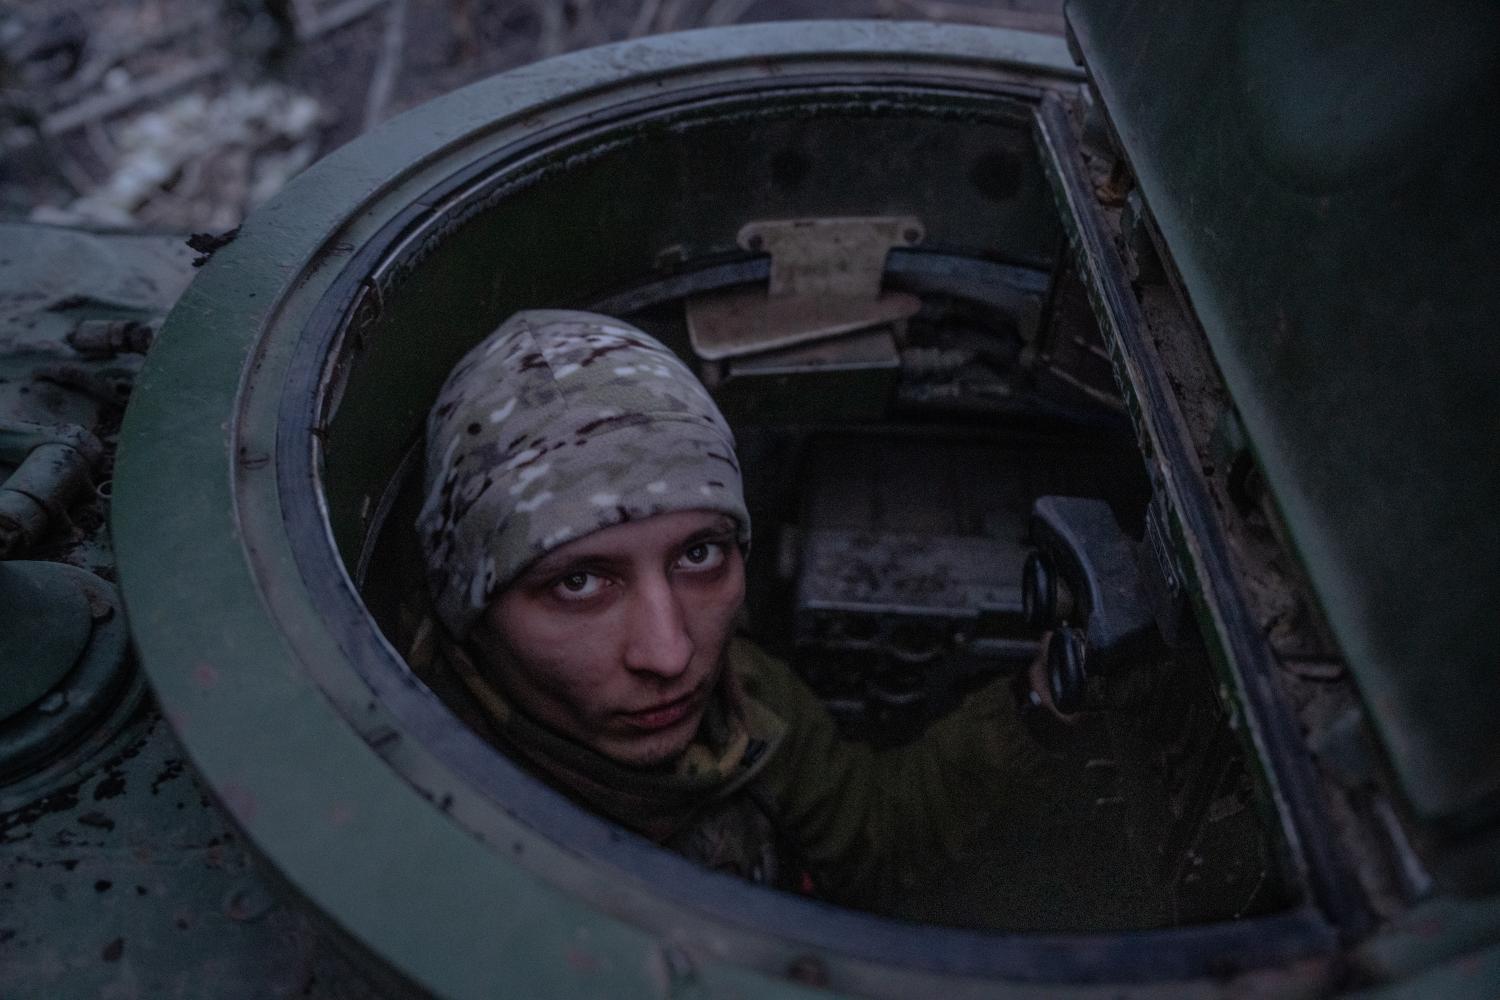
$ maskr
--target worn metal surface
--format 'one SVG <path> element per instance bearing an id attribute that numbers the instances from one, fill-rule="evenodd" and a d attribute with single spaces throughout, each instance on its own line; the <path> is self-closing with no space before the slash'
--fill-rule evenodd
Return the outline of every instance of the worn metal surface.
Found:
<path id="1" fill-rule="evenodd" d="M 880 369 L 896 370 L 901 366 L 894 330 L 890 327 L 881 327 L 868 331 L 862 331 L 813 344 L 763 352 L 726 366 L 728 377 L 804 374 L 816 374 L 837 371 Z"/>
<path id="2" fill-rule="evenodd" d="M 1458 959 L 1441 964 L 1403 982 L 1351 993 L 1353 1000 L 1426 1000 L 1433 997 L 1441 997 L 1447 1000 L 1490 1000 L 1495 994 L 1495 985 L 1500 982 L 1500 946 L 1490 946 Z"/>
<path id="3" fill-rule="evenodd" d="M 1085 630 L 1091 659 L 1090 670 L 1102 669 L 1154 626 L 1134 546 L 1105 502 L 1090 498 L 1049 496 L 1039 499 L 1032 509 L 1031 537 L 1034 543 L 1048 552 L 1056 569 L 1073 582 L 1068 590 L 1079 605 L 1071 622 Z M 1063 613 L 1056 621 L 1068 621 L 1070 616 Z"/>
<path id="4" fill-rule="evenodd" d="M 45 791 L 47 774 L 86 761 L 90 748 L 118 728 L 119 708 L 131 706 L 140 693 L 126 654 L 126 634 L 103 518 L 109 492 L 110 447 L 137 359 L 117 360 L 140 336 L 96 338 L 102 324 L 137 330 L 162 317 L 187 280 L 186 254 L 173 238 L 98 234 L 5 223 L 0 226 L 0 557 L 10 560 L 0 565 L 0 670 L 4 691 L 0 713 L 0 795 L 14 796 L 22 786 Z"/>
<path id="5" fill-rule="evenodd" d="M 206 1000 L 266 1000 L 309 996 L 321 1000 L 363 1000 L 373 995 L 357 971 L 344 964 L 321 942 L 310 918 L 282 902 L 209 792 L 199 784 L 157 710 L 144 705 L 82 780 L 62 780 L 34 798 L 0 786 L 0 995 L 17 998 L 128 997 L 200 997 Z"/>
<path id="6" fill-rule="evenodd" d="M 97 515 L 85 527 L 74 524 L 67 512 L 82 501 L 86 507 L 105 470 L 99 466 L 104 451 L 97 435 L 113 431 L 141 356 L 95 342 L 98 322 L 120 322 L 139 327 L 159 320 L 188 282 L 187 251 L 176 238 L 136 235 L 99 235 L 36 225 L 0 223 L 0 557 L 56 557 L 42 542 L 97 527 Z M 81 350 L 70 338 L 86 327 Z"/>
<path id="7" fill-rule="evenodd" d="M 1431 10 L 1389 2 L 1351 19 L 1336 5 L 1235 4 L 1232 9 L 1082 0 L 1069 7 L 1076 37 L 1105 107 L 1249 434 L 1260 468 L 1290 531 L 1411 803 L 1423 815 L 1462 827 L 1492 819 L 1500 789 L 1500 675 L 1493 669 L 1500 640 L 1500 523 L 1492 516 L 1500 469 L 1492 458 L 1500 404 L 1500 358 L 1491 333 L 1500 310 L 1489 259 L 1500 230 L 1490 190 L 1500 162 L 1492 119 L 1500 70 L 1500 17 L 1490 3 L 1458 3 Z"/>
<path id="8" fill-rule="evenodd" d="M 773 28 L 647 42 L 532 68 L 429 106 L 314 167 L 219 251 L 164 329 L 129 416 L 115 505 L 124 584 L 144 657 L 195 762 L 214 787 L 234 789 L 229 805 L 238 824 L 310 903 L 330 915 L 362 954 L 437 993 L 482 996 L 499 979 L 520 995 L 684 993 L 690 988 L 792 995 L 802 989 L 778 976 L 815 952 L 835 989 L 907 994 L 944 962 L 978 962 L 1029 979 L 1056 974 L 1042 954 L 1072 954 L 1073 942 L 1006 942 L 885 927 L 845 914 L 823 914 L 831 935 L 813 942 L 745 929 L 779 910 L 744 886 L 715 881 L 721 911 L 661 898 L 673 883 L 716 878 L 622 842 L 632 862 L 626 871 L 559 850 L 545 831 L 573 829 L 602 846 L 619 834 L 534 788 L 510 806 L 532 818 L 523 824 L 475 788 L 479 777 L 442 762 L 433 747 L 476 740 L 400 676 L 358 672 L 385 655 L 378 644 L 324 618 L 310 596 L 349 588 L 336 563 L 328 574 L 299 574 L 300 552 L 287 536 L 282 509 L 313 484 L 278 481 L 310 439 L 281 435 L 282 399 L 307 373 L 290 366 L 311 312 L 365 242 L 393 220 L 427 212 L 416 197 L 518 135 L 586 112 L 602 84 L 631 79 L 654 92 L 656 79 L 769 78 L 793 66 L 867 73 L 871 58 L 890 57 L 892 71 L 915 72 L 942 57 L 951 72 L 991 78 L 1017 50 L 1009 35 L 829 24 L 817 30 Z M 452 339 L 405 376 L 423 384 L 488 316 L 472 315 L 456 328 L 431 307 L 444 299 L 385 297 L 354 287 L 369 308 L 422 309 L 428 326 Z M 918 937 L 928 972 L 848 956 L 847 948 L 874 954 L 903 934 Z M 392 421 L 412 418 L 387 400 L 385 417 L 351 423 L 374 446 Z M 993 995 L 998 982 L 972 974 L 940 976 L 946 988 Z M 1266 925 L 1259 940 L 1274 952 L 1289 946 L 1290 929 Z M 346 386 L 341 422 L 372 400 Z M 464 246 L 457 223 L 443 234 L 450 252 Z M 740 908 L 736 921 L 721 910 L 730 901 Z M 357 524 L 360 496 L 346 508 Z M 433 728 L 418 713 L 425 698 Z M 482 767 L 503 769 L 490 753 Z"/>
<path id="9" fill-rule="evenodd" d="M 1380 933 L 1360 945 L 1351 955 L 1351 964 L 1362 981 L 1396 982 L 1413 977 L 1414 973 L 1435 966 L 1463 964 L 1468 956 L 1500 942 L 1500 898 L 1466 900 L 1440 896 L 1415 905 L 1390 922 Z M 1498 979 L 1491 978 L 1487 982 L 1492 996 Z M 1434 991 L 1431 996 L 1447 996 Z"/>
<path id="10" fill-rule="evenodd" d="M 1019 669 L 1036 653 L 1039 629 L 1023 621 L 1021 571 L 1026 558 L 1028 514 L 1036 498 L 1061 489 L 1110 498 L 1127 510 L 1138 502 L 1146 483 L 1118 439 L 1070 437 L 940 434 L 907 429 L 818 434 L 803 444 L 794 475 L 800 500 L 794 539 L 796 584 L 791 631 L 809 666 L 830 669 L 841 663 L 863 664 L 848 685 L 826 678 L 843 698 L 858 693 L 881 671 L 913 677 L 901 686 L 921 695 L 912 706 L 920 721 L 928 696 L 941 705 L 952 700 L 947 689 L 969 673 Z"/>
<path id="11" fill-rule="evenodd" d="M 803 500 L 792 538 L 800 557 L 779 572 L 796 578 L 792 628 L 798 646 L 792 659 L 849 731 L 882 746 L 909 738 L 956 698 L 966 674 L 1022 671 L 1034 655 L 1039 627 L 1022 621 L 1019 581 L 1030 512 L 1065 498 L 1037 499 L 1057 489 L 1110 498 L 1114 506 L 1141 516 L 1131 489 L 1144 490 L 1140 468 L 1114 467 L 1108 438 L 1060 439 L 944 437 L 928 429 L 884 429 L 815 437 L 805 445 L 794 477 Z M 1267 829 L 1248 807 L 1249 785 L 1224 716 L 1213 708 L 1212 681 L 1199 657 L 1144 656 L 1138 651 L 1128 669 L 1113 674 L 1101 696 L 1116 710 L 1083 717 L 1065 733 L 1038 733 L 1051 750 L 1035 791 L 963 845 L 960 863 L 917 882 L 908 898 L 915 913 L 939 923 L 984 922 L 1006 928 L 1112 929 L 1208 922 L 1282 909 L 1289 889 L 1276 869 Z M 1117 546 L 1119 530 L 1104 500 L 1073 501 L 1101 507 Z"/>
<path id="12" fill-rule="evenodd" d="M 796 345 L 906 319 L 920 309 L 920 301 L 910 294 L 880 291 L 887 257 L 892 246 L 918 244 L 925 235 L 920 221 L 914 217 L 866 218 L 853 217 L 758 221 L 745 224 L 736 240 L 743 249 L 771 255 L 768 287 L 727 290 L 711 297 L 697 297 L 687 301 L 688 334 L 695 353 L 704 360 L 715 361 Z"/>
<path id="13" fill-rule="evenodd" d="M 808 665 L 818 668 L 814 687 L 834 702 L 842 722 L 864 722 L 887 739 L 907 732 L 953 700 L 948 688 L 960 672 L 1015 667 L 1036 651 L 1035 641 L 1015 627 L 1019 614 L 1018 568 L 1023 554 L 1011 539 L 885 532 L 827 530 L 809 527 L 802 532 L 795 610 L 796 640 Z"/>
<path id="14" fill-rule="evenodd" d="M 901 365 L 893 328 L 877 327 L 819 341 L 732 359 L 719 364 L 703 363 L 699 375 L 715 394 L 716 401 L 730 421 L 780 419 L 788 423 L 804 422 L 823 413 L 835 413 L 847 419 L 872 418 L 880 413 L 897 384 Z M 691 304 L 683 310 L 691 316 Z"/>
<path id="15" fill-rule="evenodd" d="M 1017 68 L 1065 79 L 1057 49 L 1005 34 L 834 23 L 663 38 L 542 64 L 466 91 L 403 118 L 311 169 L 216 255 L 163 332 L 129 416 L 116 510 L 124 583 L 144 658 L 192 758 L 248 837 L 304 899 L 338 926 L 348 947 L 407 984 L 450 996 L 513 995 L 807 995 L 808 970 L 834 990 L 897 996 L 940 990 L 952 996 L 1033 995 L 1054 985 L 1072 995 L 1189 995 L 1245 989 L 1225 967 L 1280 962 L 1328 943 L 1299 910 L 1258 919 L 1250 933 L 1199 927 L 1165 937 L 1000 936 L 893 925 L 717 877 L 637 842 L 525 779 L 415 684 L 365 616 L 329 536 L 356 554 L 372 501 L 404 455 L 409 431 L 446 364 L 518 296 L 557 294 L 564 250 L 576 261 L 579 232 L 540 246 L 556 206 L 541 197 L 509 219 L 504 187 L 482 204 L 486 179 L 637 101 L 674 101 L 671 89 L 731 92 L 791 86 L 799 73 L 833 88 L 876 75 L 921 80 L 940 62 L 944 86 L 985 92 L 959 111 L 987 130 L 994 86 L 1017 88 Z M 609 210 L 588 233 L 611 264 L 590 277 L 602 286 L 631 277 L 643 243 L 656 254 L 683 220 L 641 216 L 645 198 L 615 197 L 621 175 L 577 172 L 590 206 Z M 527 224 L 526 266 L 478 251 L 506 244 L 489 228 L 497 219 Z M 1001 206 L 1018 217 L 1036 209 L 1033 165 L 1007 175 L 1025 183 Z M 729 220 L 710 221 L 684 256 L 721 248 Z M 1034 248 L 1044 261 L 1057 228 L 1037 212 Z M 406 323 L 424 336 L 419 353 L 395 333 Z M 501 265 L 479 288 L 478 259 Z M 839 107 L 867 107 L 868 90 L 855 95 Z M 1012 243 L 1023 264 L 1039 259 Z M 1214 945 L 1234 935 L 1232 955 Z M 646 140 L 675 133 L 640 129 Z M 1295 975 L 1321 980 L 1318 966 Z"/>
<path id="16" fill-rule="evenodd" d="M 0 423 L 0 462 L 14 462 L 14 468 L 0 484 L 0 558 L 14 558 L 42 540 L 51 528 L 67 522 L 67 511 L 81 495 L 93 488 L 93 468 L 103 454 L 100 444 L 85 428 L 69 425 L 52 426 L 20 421 Z"/>
<path id="17" fill-rule="evenodd" d="M 690 300 L 687 306 L 688 326 L 696 354 L 706 360 L 720 360 L 784 348 L 903 320 L 916 313 L 921 303 L 913 296 L 896 291 L 868 298 L 835 298 L 813 295 L 769 297 L 763 288 L 753 287 L 722 292 L 714 296 Z"/>
<path id="18" fill-rule="evenodd" d="M 1080 272 L 1086 275 L 1091 301 L 1099 318 L 1142 445 L 1152 456 L 1153 485 L 1175 554 L 1192 572 L 1191 596 L 1225 685 L 1237 694 L 1244 742 L 1268 780 L 1270 795 L 1285 832 L 1292 863 L 1302 870 L 1321 909 L 1345 936 L 1356 936 L 1368 928 L 1368 910 L 1350 877 L 1349 861 L 1332 835 L 1327 805 L 1319 793 L 1317 773 L 1288 709 L 1273 685 L 1271 650 L 1251 619 L 1220 528 L 1216 521 L 1179 407 L 1171 393 L 1168 380 L 1147 340 L 1141 308 L 1106 230 L 1065 108 L 1057 101 L 1044 101 L 1039 111 L 1037 136 L 1052 174 Z"/>
<path id="19" fill-rule="evenodd" d="M 896 246 L 917 246 L 926 235 L 919 218 L 911 216 L 863 217 L 757 221 L 746 224 L 736 240 L 744 249 L 771 254 L 771 266 L 768 293 L 771 297 L 829 296 L 839 298 L 868 299 L 879 295 L 889 251 Z"/>
<path id="20" fill-rule="evenodd" d="M 180 238 L 65 231 L 36 225 L 0 227 L 0 428 L 0 472 L 49 448 L 69 451 L 73 489 L 58 490 L 58 476 L 13 474 L 5 485 L 21 487 L 45 514 L 25 540 L 40 558 L 0 562 L 0 831 L 0 997 L 68 997 L 363 998 L 362 980 L 317 938 L 307 917 L 277 900 L 215 803 L 190 775 L 179 747 L 148 696 L 132 658 L 103 516 L 109 499 L 108 473 L 123 395 L 150 332 L 191 275 L 190 254 Z"/>
<path id="21" fill-rule="evenodd" d="M 11 605 L 6 611 L 29 616 L 15 631 L 36 642 L 30 654 L 47 663 L 51 681 L 45 694 L 0 720 L 0 781 L 12 782 L 41 769 L 88 734 L 126 696 L 134 670 L 126 661 L 127 632 L 116 588 L 91 572 L 69 565 L 47 562 L 10 562 L 1 567 L 9 575 L 24 571 L 37 582 L 46 581 L 51 596 L 68 587 L 83 600 L 83 618 L 79 624 L 69 600 L 58 600 L 57 606 Z M 5 664 L 18 672 L 26 669 L 23 652 Z"/>
<path id="22" fill-rule="evenodd" d="M 64 576 L 34 569 L 46 563 L 24 565 L 12 562 L 0 565 L 0 607 L 7 609 L 8 625 L 0 635 L 0 674 L 6 683 L 0 689 L 0 720 L 5 720 L 40 699 L 70 670 L 88 643 L 90 628 L 89 606 L 83 591 Z"/>

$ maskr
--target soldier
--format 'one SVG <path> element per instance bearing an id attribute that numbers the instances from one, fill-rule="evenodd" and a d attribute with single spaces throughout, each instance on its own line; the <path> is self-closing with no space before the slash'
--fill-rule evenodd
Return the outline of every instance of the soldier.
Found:
<path id="1" fill-rule="evenodd" d="M 410 659 L 436 689 L 466 703 L 465 716 L 521 763 L 576 800 L 634 831 L 711 867 L 781 886 L 815 885 L 820 896 L 897 915 L 903 888 L 936 858 L 944 858 L 983 812 L 976 802 L 1002 809 L 1024 793 L 1038 755 L 1006 686 L 992 683 L 908 747 L 882 751 L 840 740 L 824 707 L 789 668 L 734 633 L 744 595 L 744 564 L 752 538 L 731 431 L 702 385 L 670 351 L 641 331 L 611 318 L 579 311 L 527 311 L 512 317 L 454 367 L 429 418 L 420 533 L 434 613 L 442 627 L 421 629 Z"/>

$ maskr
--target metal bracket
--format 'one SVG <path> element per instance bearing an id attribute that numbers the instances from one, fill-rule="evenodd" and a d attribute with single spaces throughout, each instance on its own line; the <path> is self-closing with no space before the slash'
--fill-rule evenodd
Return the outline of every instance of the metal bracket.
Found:
<path id="1" fill-rule="evenodd" d="M 695 352 L 705 361 L 715 361 L 785 347 L 906 319 L 920 309 L 920 300 L 912 294 L 880 291 L 887 253 L 892 247 L 918 244 L 925 236 L 920 220 L 908 216 L 811 219 L 751 222 L 740 229 L 737 240 L 743 249 L 771 254 L 769 288 L 742 287 L 691 298 L 687 303 L 688 332 Z"/>
<path id="2" fill-rule="evenodd" d="M 1084 629 L 1097 672 L 1099 663 L 1113 660 L 1138 637 L 1149 632 L 1155 623 L 1152 609 L 1144 591 L 1133 541 L 1124 533 L 1107 502 L 1093 498 L 1045 496 L 1034 501 L 1030 526 L 1032 540 L 1047 558 L 1026 564 L 1030 567 L 1046 567 L 1046 572 L 1023 579 L 1023 589 L 1037 590 L 1037 580 L 1062 575 L 1079 621 L 1074 622 Z M 1052 603 L 1034 595 L 1025 605 L 1038 609 L 1040 617 L 1057 619 L 1062 613 L 1061 607 L 1049 613 L 1042 606 Z"/>
<path id="3" fill-rule="evenodd" d="M 91 473 L 103 453 L 103 447 L 95 437 L 83 428 L 71 425 L 46 425 L 16 421 L 2 421 L 0 425 L 0 462 L 17 465 L 14 471 L 0 482 L 0 559 L 14 558 L 44 536 L 49 524 L 64 521 L 68 506 L 79 492 L 92 486 Z"/>

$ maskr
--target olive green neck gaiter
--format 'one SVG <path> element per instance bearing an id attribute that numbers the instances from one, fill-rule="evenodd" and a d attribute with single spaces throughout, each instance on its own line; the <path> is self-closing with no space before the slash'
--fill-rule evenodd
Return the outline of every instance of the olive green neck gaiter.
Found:
<path id="1" fill-rule="evenodd" d="M 694 741 L 670 769 L 642 769 L 622 765 L 536 722 L 514 706 L 486 679 L 465 650 L 435 628 L 442 656 L 483 710 L 496 736 L 523 764 L 588 807 L 658 843 L 664 843 L 692 823 L 701 812 L 743 788 L 763 766 L 785 734 L 785 723 L 764 705 L 743 693 L 727 663 Z"/>

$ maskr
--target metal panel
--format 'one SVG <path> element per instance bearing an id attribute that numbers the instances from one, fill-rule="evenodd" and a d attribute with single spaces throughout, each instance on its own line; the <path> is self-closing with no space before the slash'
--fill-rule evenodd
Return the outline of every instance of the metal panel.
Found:
<path id="1" fill-rule="evenodd" d="M 1492 514 L 1500 486 L 1494 434 L 1500 429 L 1500 355 L 1492 333 L 1500 308 L 1490 255 L 1500 230 L 1490 190 L 1500 162 L 1493 121 L 1500 89 L 1500 8 L 1475 2 L 1440 6 L 1239 3 L 1232 6 L 1081 0 L 1069 8 L 1075 38 L 1252 440 L 1254 451 L 1411 802 L 1425 817 L 1473 824 L 1500 796 L 1500 676 L 1495 669 L 1500 632 L 1500 523 Z"/>

